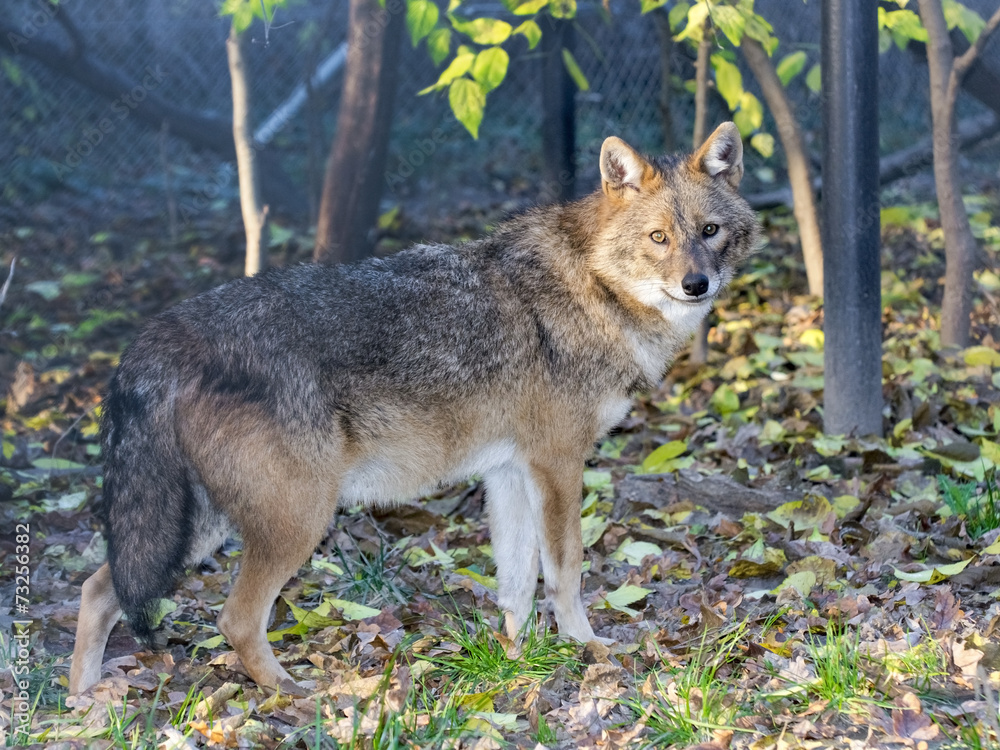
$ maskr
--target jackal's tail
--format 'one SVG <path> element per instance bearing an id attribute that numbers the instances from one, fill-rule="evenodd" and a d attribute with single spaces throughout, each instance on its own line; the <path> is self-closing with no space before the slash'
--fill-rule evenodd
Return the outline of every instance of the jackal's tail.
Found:
<path id="1" fill-rule="evenodd" d="M 101 508 L 107 538 L 109 566 L 116 595 L 137 637 L 149 641 L 154 623 L 154 602 L 169 592 L 184 567 L 191 542 L 192 517 L 196 503 L 190 473 L 178 442 L 173 411 L 172 387 L 161 378 L 143 382 L 120 369 L 112 381 L 102 408 L 102 447 L 104 455 L 103 502 Z"/>

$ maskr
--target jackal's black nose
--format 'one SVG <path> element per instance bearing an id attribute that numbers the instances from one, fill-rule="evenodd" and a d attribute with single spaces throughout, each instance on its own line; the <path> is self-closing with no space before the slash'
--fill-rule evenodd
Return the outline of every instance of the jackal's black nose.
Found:
<path id="1" fill-rule="evenodd" d="M 706 293 L 709 288 L 709 279 L 704 274 L 698 273 L 687 273 L 682 281 L 682 287 L 685 294 L 694 297 L 700 296 Z"/>

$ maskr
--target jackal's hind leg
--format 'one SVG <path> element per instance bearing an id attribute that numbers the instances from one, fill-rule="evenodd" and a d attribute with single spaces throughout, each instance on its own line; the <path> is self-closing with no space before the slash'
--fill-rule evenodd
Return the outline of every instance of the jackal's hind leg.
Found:
<path id="1" fill-rule="evenodd" d="M 109 567 L 106 562 L 83 584 L 80 608 L 70 674 L 69 693 L 73 696 L 84 691 L 100 680 L 104 653 L 110 633 L 122 613 L 113 586 Z"/>
<path id="2" fill-rule="evenodd" d="M 485 476 L 487 506 L 492 545 L 497 568 L 498 600 L 507 637 L 515 641 L 531 613 L 538 578 L 539 564 L 538 530 L 537 526 L 539 498 L 537 492 L 530 484 L 526 471 L 513 465 L 492 471 Z"/>
<path id="3" fill-rule="evenodd" d="M 255 519 L 237 522 L 243 537 L 244 549 L 237 579 L 218 619 L 218 627 L 239 656 L 250 675 L 260 687 L 279 688 L 286 692 L 293 692 L 294 681 L 277 660 L 267 639 L 267 626 L 271 607 L 283 587 L 309 557 L 325 532 L 333 510 L 327 515 L 323 510 L 324 503 L 316 500 L 306 509 L 307 493 L 294 498 L 277 497 L 266 504 L 254 503 Z"/>

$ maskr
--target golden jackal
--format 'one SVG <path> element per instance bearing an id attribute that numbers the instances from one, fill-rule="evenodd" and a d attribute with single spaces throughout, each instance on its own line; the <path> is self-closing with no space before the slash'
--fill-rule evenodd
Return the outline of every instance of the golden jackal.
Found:
<path id="1" fill-rule="evenodd" d="M 123 610 L 138 636 L 150 635 L 150 604 L 168 592 L 186 567 L 213 553 L 234 528 L 245 546 L 238 575 L 217 624 L 259 686 L 291 683 L 265 638 L 269 610 L 281 588 L 315 549 L 340 503 L 384 503 L 421 496 L 443 484 L 478 474 L 484 478 L 501 607 L 507 636 L 515 638 L 531 613 L 539 566 L 560 633 L 585 642 L 595 637 L 581 598 L 581 475 L 592 444 L 625 416 L 635 391 L 653 388 L 758 240 L 756 216 L 736 191 L 744 170 L 738 128 L 727 122 L 694 155 L 646 160 L 617 137 L 605 140 L 600 157 L 602 190 L 576 202 L 534 209 L 501 225 L 488 237 L 459 246 L 429 245 L 347 266 L 304 265 L 239 279 L 176 306 L 151 320 L 123 356 L 104 403 L 102 444 L 105 463 L 103 512 L 109 559 L 84 585 L 69 690 L 77 694 L 99 680 L 107 636 Z"/>

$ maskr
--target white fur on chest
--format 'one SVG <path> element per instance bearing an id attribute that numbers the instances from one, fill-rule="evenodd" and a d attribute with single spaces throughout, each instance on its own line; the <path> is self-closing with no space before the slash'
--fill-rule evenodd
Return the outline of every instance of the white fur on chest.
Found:
<path id="1" fill-rule="evenodd" d="M 665 321 L 669 326 L 665 335 L 653 337 L 634 332 L 627 332 L 627 339 L 634 358 L 646 380 L 657 383 L 678 351 L 691 337 L 710 310 L 712 302 L 711 298 L 697 304 L 678 301 L 665 292 L 661 286 L 643 285 L 635 290 L 635 295 L 642 303 L 659 311 Z"/>
<path id="2" fill-rule="evenodd" d="M 340 500 L 350 504 L 361 504 L 401 502 L 433 493 L 451 484 L 465 480 L 474 475 L 482 475 L 514 462 L 516 447 L 513 440 L 500 440 L 477 447 L 457 459 L 448 460 L 436 446 L 394 446 L 363 459 L 345 474 L 341 487 Z"/>

